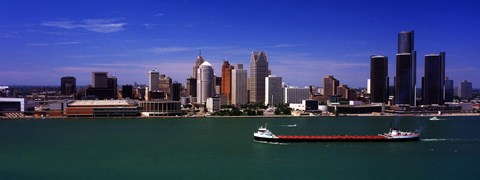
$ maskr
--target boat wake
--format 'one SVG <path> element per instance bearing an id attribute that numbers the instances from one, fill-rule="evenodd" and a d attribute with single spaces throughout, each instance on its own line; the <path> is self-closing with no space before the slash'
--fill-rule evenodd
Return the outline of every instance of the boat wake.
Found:
<path id="1" fill-rule="evenodd" d="M 436 142 L 440 141 L 461 142 L 480 142 L 480 139 L 465 139 L 449 138 L 432 138 L 430 139 L 420 139 L 420 141 L 427 142 Z"/>
<path id="2" fill-rule="evenodd" d="M 289 125 L 280 125 L 283 127 L 296 127 L 298 125 L 296 124 L 293 124 Z"/>

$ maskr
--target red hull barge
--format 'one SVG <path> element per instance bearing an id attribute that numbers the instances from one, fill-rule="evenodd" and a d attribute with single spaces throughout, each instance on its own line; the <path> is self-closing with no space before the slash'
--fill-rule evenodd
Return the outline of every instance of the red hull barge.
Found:
<path id="1" fill-rule="evenodd" d="M 271 133 L 267 128 L 260 127 L 257 133 L 254 133 L 254 141 L 265 142 L 281 143 L 296 142 L 390 142 L 413 141 L 419 141 L 420 133 L 410 132 L 403 132 L 396 129 L 392 129 L 389 133 L 380 134 L 376 135 L 331 135 L 309 136 L 303 136 L 281 135 L 275 135 Z"/>

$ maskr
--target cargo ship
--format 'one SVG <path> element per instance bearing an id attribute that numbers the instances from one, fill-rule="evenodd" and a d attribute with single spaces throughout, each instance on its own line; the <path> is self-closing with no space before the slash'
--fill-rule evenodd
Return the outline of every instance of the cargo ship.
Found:
<path id="1" fill-rule="evenodd" d="M 395 129 L 390 128 L 390 132 L 376 135 L 303 135 L 299 136 L 291 135 L 275 135 L 269 130 L 265 127 L 261 126 L 256 133 L 254 131 L 254 140 L 260 142 L 278 143 L 301 142 L 390 142 L 413 141 L 418 141 L 421 133 L 415 132 L 406 132 Z"/>

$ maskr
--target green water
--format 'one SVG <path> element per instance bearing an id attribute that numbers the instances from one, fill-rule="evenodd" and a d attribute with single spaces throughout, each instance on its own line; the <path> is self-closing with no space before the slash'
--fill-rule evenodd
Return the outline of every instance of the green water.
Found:
<path id="1" fill-rule="evenodd" d="M 480 175 L 480 117 L 449 117 L 444 121 L 429 121 L 427 117 L 320 117 L 316 118 L 199 118 L 183 119 L 179 118 L 161 119 L 79 119 L 11 120 L 0 120 L 0 179 L 187 179 L 375 179 L 478 179 Z M 252 132 L 265 123 L 276 134 L 314 135 L 323 134 L 346 134 L 369 135 L 387 131 L 391 121 L 394 126 L 404 130 L 422 129 L 422 141 L 416 142 L 361 143 L 309 143 L 287 144 L 266 144 L 253 142 Z M 297 124 L 296 128 L 283 125 Z"/>

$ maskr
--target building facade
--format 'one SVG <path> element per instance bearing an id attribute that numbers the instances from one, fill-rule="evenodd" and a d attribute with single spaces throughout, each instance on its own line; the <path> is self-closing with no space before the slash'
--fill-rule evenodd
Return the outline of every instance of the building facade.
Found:
<path id="1" fill-rule="evenodd" d="M 328 76 L 326 76 L 323 80 L 323 95 L 326 96 L 333 96 L 337 95 L 337 88 L 339 85 L 339 81 L 332 76 L 330 75 Z"/>
<path id="2" fill-rule="evenodd" d="M 234 69 L 233 65 L 232 67 L 228 61 L 224 61 L 223 65 L 222 66 L 221 90 L 221 94 L 226 97 L 226 102 L 227 104 L 231 104 L 232 84 L 232 70 Z"/>
<path id="3" fill-rule="evenodd" d="M 248 103 L 247 79 L 247 70 L 243 69 L 243 64 L 237 64 L 232 71 L 232 80 L 231 78 L 232 85 L 232 98 L 231 104 L 239 105 Z"/>
<path id="4" fill-rule="evenodd" d="M 197 99 L 197 103 L 202 104 L 206 103 L 206 100 L 210 97 L 214 97 L 214 90 L 215 92 L 214 85 L 215 87 L 214 80 L 214 71 L 211 64 L 206 61 L 200 65 L 197 72 Z"/>
<path id="5" fill-rule="evenodd" d="M 371 59 L 370 74 L 370 89 L 370 98 L 371 102 L 380 103 L 387 103 L 389 95 L 388 91 L 389 87 L 388 68 L 388 57 L 384 56 L 371 56 L 370 61 Z"/>
<path id="6" fill-rule="evenodd" d="M 283 103 L 282 81 L 282 78 L 276 76 L 270 75 L 267 77 L 265 77 L 265 99 L 264 104 L 267 105 L 275 105 Z"/>
<path id="7" fill-rule="evenodd" d="M 310 88 L 289 87 L 288 87 L 285 87 L 284 90 L 284 102 L 282 102 L 286 104 L 293 103 L 301 103 L 302 101 L 310 98 Z"/>
<path id="8" fill-rule="evenodd" d="M 95 88 L 107 88 L 108 86 L 108 72 L 92 72 L 92 87 Z"/>
<path id="9" fill-rule="evenodd" d="M 158 71 L 154 70 L 150 71 L 149 70 L 148 76 L 149 80 L 148 81 L 149 91 L 159 91 L 160 89 L 159 83 L 160 85 L 159 81 L 160 75 Z"/>
<path id="10" fill-rule="evenodd" d="M 122 85 L 122 98 L 126 99 L 125 98 L 133 99 L 134 97 L 133 90 L 133 86 L 131 85 Z"/>
<path id="11" fill-rule="evenodd" d="M 423 80 L 423 92 L 422 101 L 424 105 L 428 105 L 435 104 L 442 105 L 444 104 L 445 80 L 445 52 L 440 52 L 442 53 L 436 54 L 425 55 L 425 67 L 424 72 L 425 74 Z"/>
<path id="12" fill-rule="evenodd" d="M 414 71 L 414 62 L 412 56 L 412 54 L 408 53 L 401 53 L 396 56 L 396 66 L 395 89 L 395 104 L 403 106 L 416 106 L 416 94 L 415 79 L 416 79 Z"/>
<path id="13" fill-rule="evenodd" d="M 349 89 L 348 85 L 340 85 L 339 87 L 338 85 L 337 91 L 337 95 L 342 98 L 345 99 L 350 100 L 351 98 L 351 93 L 352 95 L 350 88 Z"/>
<path id="14" fill-rule="evenodd" d="M 460 85 L 458 91 L 458 96 L 462 99 L 471 99 L 472 97 L 472 82 L 470 82 L 465 80 L 461 82 L 460 81 Z"/>
<path id="15" fill-rule="evenodd" d="M 61 78 L 61 95 L 71 95 L 76 93 L 76 77 L 66 76 Z"/>
<path id="16" fill-rule="evenodd" d="M 265 101 L 265 78 L 268 77 L 269 72 L 268 67 L 268 60 L 266 52 L 262 51 L 258 52 L 251 52 L 250 69 L 249 89 L 250 91 L 250 103 L 264 103 Z"/>
<path id="17" fill-rule="evenodd" d="M 445 84 L 445 99 L 444 97 L 445 102 L 453 102 L 454 92 L 454 87 L 453 83 L 454 84 L 453 80 L 452 80 L 447 77 L 445 77 L 444 86 Z"/>

